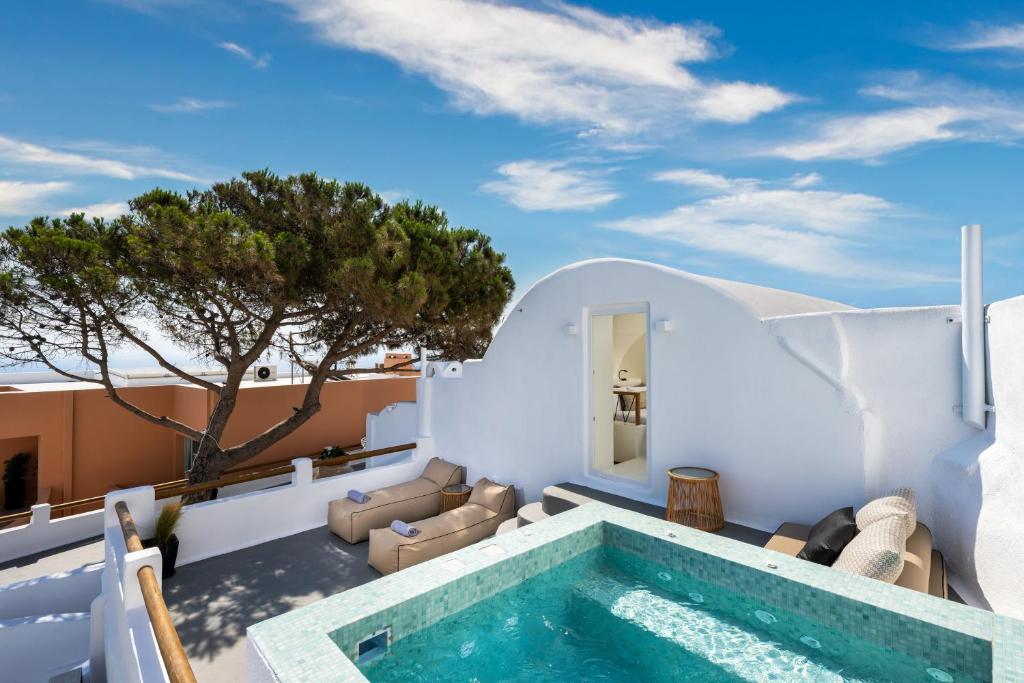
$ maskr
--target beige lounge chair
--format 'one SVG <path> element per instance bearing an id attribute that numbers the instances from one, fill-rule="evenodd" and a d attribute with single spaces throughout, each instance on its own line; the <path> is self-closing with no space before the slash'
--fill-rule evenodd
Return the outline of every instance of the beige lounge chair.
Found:
<path id="1" fill-rule="evenodd" d="M 412 523 L 420 532 L 415 536 L 409 537 L 398 534 L 390 528 L 378 528 L 370 531 L 369 564 L 384 574 L 388 574 L 440 556 L 475 543 L 494 534 L 500 524 L 515 515 L 515 491 L 511 485 L 503 485 L 482 478 L 474 487 L 466 504 L 433 517 Z"/>
<path id="2" fill-rule="evenodd" d="M 462 483 L 464 476 L 464 468 L 435 457 L 429 461 L 420 478 L 409 482 L 366 492 L 370 499 L 365 503 L 358 503 L 346 497 L 329 502 L 328 523 L 329 530 L 351 544 L 367 540 L 371 529 L 386 527 L 394 520 L 413 521 L 440 513 L 442 487 Z"/>
<path id="3" fill-rule="evenodd" d="M 941 553 L 932 547 L 932 536 L 930 530 L 923 524 L 917 523 L 915 530 L 907 539 L 902 573 L 895 582 L 896 585 L 944 598 L 948 597 L 947 583 L 944 563 Z M 803 548 L 809 535 L 810 527 L 792 523 L 783 523 L 764 547 L 795 557 Z"/>

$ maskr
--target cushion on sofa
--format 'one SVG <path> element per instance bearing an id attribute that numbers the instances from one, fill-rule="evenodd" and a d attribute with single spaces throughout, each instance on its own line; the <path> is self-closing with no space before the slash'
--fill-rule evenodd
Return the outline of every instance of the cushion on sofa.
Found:
<path id="1" fill-rule="evenodd" d="M 856 535 L 858 531 L 852 506 L 836 510 L 825 517 L 813 526 L 810 531 L 805 545 L 797 555 L 798 558 L 828 566 L 832 565 L 843 549 Z"/>
<path id="2" fill-rule="evenodd" d="M 907 538 L 905 523 L 905 515 L 889 515 L 863 528 L 845 547 L 831 566 L 835 569 L 890 583 L 895 583 L 902 573 L 904 565 L 904 554 Z"/>
<path id="3" fill-rule="evenodd" d="M 904 521 L 905 532 L 908 537 L 914 533 L 917 522 L 915 493 L 909 488 L 900 488 L 887 495 L 873 500 L 862 507 L 856 514 L 857 528 L 862 531 L 871 524 L 889 516 L 901 516 Z"/>
<path id="4" fill-rule="evenodd" d="M 329 502 L 328 510 L 328 526 L 331 531 L 351 544 L 367 540 L 370 529 L 386 527 L 395 519 L 409 522 L 435 515 L 440 511 L 441 501 L 440 487 L 431 480 L 420 478 L 415 480 L 367 492 L 369 499 L 366 503 L 357 503 L 347 497 Z"/>
<path id="5" fill-rule="evenodd" d="M 496 483 L 486 478 L 482 478 L 474 485 L 467 503 L 471 503 L 480 505 L 496 513 L 500 512 L 509 495 L 515 495 L 512 487 Z"/>
<path id="6" fill-rule="evenodd" d="M 435 457 L 430 459 L 420 478 L 428 479 L 440 487 L 461 483 L 462 479 L 462 467 L 448 462 L 438 457 Z"/>
<path id="7" fill-rule="evenodd" d="M 389 528 L 374 529 L 369 532 L 369 544 L 368 563 L 383 574 L 388 574 L 440 556 L 467 546 L 493 535 L 501 523 L 514 516 L 514 504 L 509 503 L 514 497 L 510 495 L 499 513 L 479 504 L 469 502 L 457 508 L 413 523 L 420 533 L 413 537 L 403 537 Z"/>

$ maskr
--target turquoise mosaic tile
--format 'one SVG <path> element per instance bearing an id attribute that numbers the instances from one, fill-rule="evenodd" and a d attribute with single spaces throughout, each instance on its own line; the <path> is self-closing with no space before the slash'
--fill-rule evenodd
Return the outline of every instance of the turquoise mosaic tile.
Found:
<path id="1" fill-rule="evenodd" d="M 595 502 L 491 539 L 249 627 L 248 636 L 280 681 L 286 683 L 366 680 L 352 662 L 359 640 L 390 627 L 392 639 L 400 639 L 601 544 L 615 546 L 705 582 L 733 590 L 764 603 L 948 670 L 956 677 L 1024 683 L 1024 622 L 838 571 L 718 536 Z"/>

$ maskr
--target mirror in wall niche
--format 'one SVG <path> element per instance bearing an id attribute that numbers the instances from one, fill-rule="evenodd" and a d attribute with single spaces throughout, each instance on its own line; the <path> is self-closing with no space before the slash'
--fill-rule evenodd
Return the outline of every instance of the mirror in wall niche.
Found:
<path id="1" fill-rule="evenodd" d="M 643 311 L 609 314 L 592 314 L 590 320 L 591 406 L 591 468 L 598 473 L 639 481 L 646 481 L 648 477 L 647 438 L 649 405 L 648 400 L 648 314 Z"/>

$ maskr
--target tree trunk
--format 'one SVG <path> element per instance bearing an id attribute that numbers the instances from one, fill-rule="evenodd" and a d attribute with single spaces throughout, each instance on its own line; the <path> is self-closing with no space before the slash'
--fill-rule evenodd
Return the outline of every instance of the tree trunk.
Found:
<path id="1" fill-rule="evenodd" d="M 216 480 L 230 465 L 228 455 L 223 451 L 215 446 L 201 448 L 195 459 L 191 468 L 188 473 L 188 485 L 190 486 Z M 210 500 L 214 494 L 214 488 L 202 491 L 186 494 L 182 499 L 182 503 L 186 505 Z"/>

